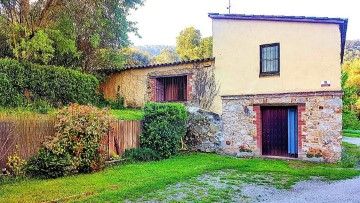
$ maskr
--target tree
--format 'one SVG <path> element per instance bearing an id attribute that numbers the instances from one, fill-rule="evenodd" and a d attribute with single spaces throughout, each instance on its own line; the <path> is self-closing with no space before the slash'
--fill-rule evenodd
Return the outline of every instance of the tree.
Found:
<path id="1" fill-rule="evenodd" d="M 125 48 L 121 52 L 125 59 L 125 65 L 130 67 L 139 66 L 149 65 L 151 62 L 151 57 L 148 52 L 143 52 L 137 49 L 133 48 Z"/>
<path id="2" fill-rule="evenodd" d="M 201 39 L 201 32 L 193 27 L 188 27 L 181 31 L 179 36 L 176 39 L 176 54 L 180 56 L 180 60 L 190 60 L 199 58 L 200 54 L 200 52 L 199 48 Z"/>
<path id="3" fill-rule="evenodd" d="M 211 37 L 205 37 L 207 38 L 202 38 L 200 44 L 201 57 L 204 58 L 209 58 L 213 57 L 213 38 Z"/>
<path id="4" fill-rule="evenodd" d="M 353 60 L 344 64 L 343 64 L 341 81 L 342 83 L 342 88 L 344 92 L 343 101 L 343 128 L 347 128 L 360 130 L 360 123 L 358 118 L 360 106 L 359 107 L 360 101 L 359 96 L 360 90 L 360 61 L 359 59 Z"/>
<path id="5" fill-rule="evenodd" d="M 360 109 L 360 106 L 356 106 L 356 103 L 360 104 L 360 97 L 359 99 L 360 89 L 360 59 L 354 59 L 354 60 L 344 63 L 342 68 L 343 72 L 342 77 L 342 86 L 345 93 L 344 98 L 344 107 L 355 111 L 359 109 Z M 351 100 L 347 100 L 350 102 L 345 102 L 347 97 L 351 98 Z"/>
<path id="6" fill-rule="evenodd" d="M 179 35 L 176 40 L 176 54 L 180 56 L 180 60 L 191 60 L 195 59 L 212 57 L 212 37 L 209 37 L 201 39 L 201 35 L 200 30 L 198 30 L 193 27 L 188 27 L 181 31 Z"/>
<path id="7" fill-rule="evenodd" d="M 100 50 L 107 49 L 106 53 L 116 53 L 123 48 L 129 46 L 129 40 L 128 33 L 132 32 L 137 34 L 136 24 L 127 19 L 130 9 L 135 9 L 142 4 L 142 0 L 106 1 L 88 0 L 0 0 L 0 27 L 7 32 L 0 31 L 0 50 L 8 46 L 11 52 L 0 52 L 1 56 L 16 58 L 18 60 L 23 60 L 41 63 L 46 63 L 56 65 L 64 65 L 74 67 L 80 66 L 85 70 L 90 70 L 102 66 L 106 60 L 113 59 L 107 54 L 98 54 Z M 43 54 L 43 50 L 33 49 L 35 45 L 38 46 L 45 43 L 46 47 L 45 56 L 46 60 L 39 60 L 34 56 L 38 56 L 38 51 Z M 117 61 L 113 64 L 109 60 L 106 64 L 116 65 Z M 38 39 L 32 39 L 38 35 Z M 41 43 L 35 40 L 42 40 Z M 48 47 L 52 47 L 53 51 Z M 99 61 L 103 63 L 98 64 Z"/>
<path id="8" fill-rule="evenodd" d="M 154 63 L 157 64 L 167 63 L 174 62 L 178 61 L 178 57 L 175 55 L 174 51 L 168 48 L 166 49 L 161 50 L 160 54 L 156 56 L 155 55 Z"/>

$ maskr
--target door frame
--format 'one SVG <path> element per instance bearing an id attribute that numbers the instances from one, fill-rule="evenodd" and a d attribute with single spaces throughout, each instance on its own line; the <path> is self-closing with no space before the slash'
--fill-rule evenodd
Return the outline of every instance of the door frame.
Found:
<path id="1" fill-rule="evenodd" d="M 297 138 L 298 144 L 298 157 L 294 159 L 300 158 L 300 157 L 305 154 L 303 150 L 302 145 L 303 140 L 305 140 L 305 135 L 303 135 L 302 130 L 303 126 L 305 126 L 305 122 L 302 118 L 302 115 L 305 111 L 305 103 L 274 103 L 272 104 L 255 104 L 254 103 L 253 108 L 256 114 L 254 123 L 256 126 L 256 135 L 255 139 L 257 144 L 257 148 L 259 152 L 258 156 L 263 157 L 270 157 L 266 155 L 263 155 L 262 148 L 262 109 L 265 107 L 282 107 L 295 108 L 297 111 L 297 128 L 298 140 Z M 291 159 L 293 158 L 287 157 L 277 157 L 279 158 L 286 158 Z M 277 156 L 270 156 L 272 157 L 276 157 Z"/>

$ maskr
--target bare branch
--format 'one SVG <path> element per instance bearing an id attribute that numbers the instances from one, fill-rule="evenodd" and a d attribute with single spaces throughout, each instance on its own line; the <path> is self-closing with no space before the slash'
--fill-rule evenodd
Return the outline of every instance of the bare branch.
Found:
<path id="1" fill-rule="evenodd" d="M 219 89 L 217 82 L 215 81 L 214 66 L 207 67 L 203 67 L 200 63 L 198 63 L 194 65 L 196 72 L 195 76 L 196 76 L 194 87 L 195 87 L 195 94 L 193 100 L 196 105 L 203 109 L 208 110 L 212 107 L 215 97 L 218 95 Z"/>

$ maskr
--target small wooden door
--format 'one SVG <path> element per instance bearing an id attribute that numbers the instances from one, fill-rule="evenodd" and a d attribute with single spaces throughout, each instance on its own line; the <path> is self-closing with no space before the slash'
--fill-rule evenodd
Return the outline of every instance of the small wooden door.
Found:
<path id="1" fill-rule="evenodd" d="M 288 107 L 263 107 L 262 110 L 262 154 L 265 155 L 276 156 L 293 157 L 297 157 L 297 149 L 298 148 L 294 149 L 297 139 L 294 139 L 295 135 L 294 130 L 295 126 L 296 126 L 294 118 L 293 109 Z"/>

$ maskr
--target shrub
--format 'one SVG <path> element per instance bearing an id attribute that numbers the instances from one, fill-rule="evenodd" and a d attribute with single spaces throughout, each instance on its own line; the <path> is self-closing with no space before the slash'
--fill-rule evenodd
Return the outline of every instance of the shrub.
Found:
<path id="1" fill-rule="evenodd" d="M 110 155 L 110 160 L 120 160 L 121 158 L 122 157 L 114 152 L 111 152 Z"/>
<path id="2" fill-rule="evenodd" d="M 142 147 L 146 147 L 152 149 L 158 153 L 162 158 L 167 158 L 178 153 L 180 147 L 180 143 L 181 139 L 186 133 L 186 122 L 188 118 L 188 114 L 183 104 L 169 103 L 147 103 L 144 108 L 143 131 L 140 137 L 140 143 Z"/>
<path id="3" fill-rule="evenodd" d="M 49 66 L 27 63 L 21 63 L 17 61 L 9 59 L 0 59 L 0 85 L 0 95 L 3 84 L 11 90 L 11 93 L 5 94 L 4 93 L 0 100 L 7 100 L 5 104 L 0 102 L 0 105 L 9 106 L 20 106 L 24 104 L 24 92 L 29 92 L 30 94 L 27 99 L 31 101 L 47 101 L 52 105 L 56 106 L 59 102 L 63 104 L 75 103 L 84 104 L 93 103 L 97 102 L 98 97 L 97 90 L 99 83 L 95 76 L 84 74 L 78 71 L 69 69 L 63 67 Z"/>
<path id="4" fill-rule="evenodd" d="M 342 156 L 341 160 L 340 165 L 345 168 L 352 168 L 357 166 L 358 162 L 357 158 L 354 156 L 348 153 L 344 150 L 342 152 Z"/>
<path id="5" fill-rule="evenodd" d="M 43 101 L 39 100 L 41 101 L 37 101 L 32 104 L 29 105 L 31 110 L 32 110 L 38 113 L 43 114 L 47 114 L 50 110 L 51 112 L 51 107 L 47 102 Z"/>
<path id="6" fill-rule="evenodd" d="M 356 113 L 352 111 L 345 111 L 347 112 L 343 112 L 343 129 L 347 129 L 360 130 L 360 122 L 356 115 Z"/>
<path id="7" fill-rule="evenodd" d="M 116 99 L 114 100 L 109 99 L 105 99 L 104 93 L 103 90 L 100 90 L 98 102 L 97 106 L 99 106 L 101 108 L 107 107 L 111 107 L 111 109 L 119 110 L 124 109 L 124 96 L 123 98 L 120 94 L 120 87 L 119 85 L 117 89 Z"/>
<path id="8" fill-rule="evenodd" d="M 0 73 L 0 106 L 9 106 L 13 107 L 16 106 L 20 106 L 24 104 L 24 96 L 18 92 L 16 90 L 13 86 L 8 77 L 6 74 Z"/>
<path id="9" fill-rule="evenodd" d="M 129 160 L 127 161 L 134 162 L 144 162 L 153 161 L 157 161 L 161 159 L 160 155 L 150 148 L 143 147 L 141 148 L 128 149 L 124 152 L 123 157 L 127 159 Z"/>
<path id="10" fill-rule="evenodd" d="M 125 109 L 124 104 L 124 98 L 122 97 L 117 100 L 107 100 L 103 99 L 103 100 L 99 102 L 97 106 L 100 108 L 110 107 L 111 109 L 118 110 Z"/>
<path id="11" fill-rule="evenodd" d="M 22 174 L 23 172 L 23 168 L 25 164 L 25 160 L 21 159 L 19 155 L 18 155 L 16 151 L 18 150 L 18 146 L 17 145 L 15 150 L 16 150 L 13 155 L 8 157 L 8 161 L 7 164 L 6 164 L 9 169 L 11 175 L 18 176 Z"/>
<path id="12" fill-rule="evenodd" d="M 27 169 L 33 175 L 41 177 L 57 177 L 77 173 L 85 173 L 100 170 L 104 167 L 106 156 L 106 147 L 105 142 L 107 133 L 110 129 L 110 121 L 107 109 L 100 110 L 90 105 L 86 106 L 82 106 L 77 104 L 73 104 L 60 110 L 56 118 L 55 128 L 56 130 L 55 136 L 50 140 L 44 142 L 43 146 L 38 155 L 34 156 L 29 162 Z M 46 168 L 54 168 L 50 171 Z M 52 170 L 55 171 L 53 175 Z"/>
<path id="13" fill-rule="evenodd" d="M 73 163 L 69 154 L 57 154 L 52 151 L 54 150 L 45 147 L 41 147 L 37 155 L 32 156 L 27 162 L 26 166 L 24 168 L 27 174 L 33 177 L 46 178 L 57 178 L 76 173 L 76 169 Z"/>

